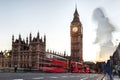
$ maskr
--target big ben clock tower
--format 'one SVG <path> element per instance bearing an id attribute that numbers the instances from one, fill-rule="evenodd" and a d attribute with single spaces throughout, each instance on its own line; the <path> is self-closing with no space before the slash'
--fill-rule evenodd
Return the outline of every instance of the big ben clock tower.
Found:
<path id="1" fill-rule="evenodd" d="M 72 23 L 71 21 L 70 29 L 71 43 L 71 57 L 72 61 L 83 62 L 83 57 L 82 52 L 83 46 L 82 45 L 83 41 L 82 43 L 83 35 L 83 30 L 82 25 L 79 19 L 79 15 L 76 7 L 74 14 L 74 17 Z"/>

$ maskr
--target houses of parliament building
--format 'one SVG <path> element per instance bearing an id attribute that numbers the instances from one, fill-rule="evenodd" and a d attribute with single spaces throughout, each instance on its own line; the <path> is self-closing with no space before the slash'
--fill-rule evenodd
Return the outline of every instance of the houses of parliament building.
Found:
<path id="1" fill-rule="evenodd" d="M 16 65 L 20 68 L 26 68 L 30 67 L 41 66 L 42 62 L 43 64 L 43 59 L 45 59 L 49 53 L 50 54 L 56 56 L 58 56 L 70 59 L 73 61 L 79 62 L 83 62 L 82 47 L 83 30 L 82 25 L 80 21 L 79 16 L 77 9 L 76 7 L 74 14 L 73 15 L 73 19 L 70 25 L 70 30 L 71 46 L 71 55 L 69 56 L 68 57 L 64 51 L 63 55 L 58 54 L 52 51 L 46 51 L 46 35 L 45 35 L 41 38 L 39 34 L 39 32 L 38 32 L 36 37 L 32 37 L 32 35 L 30 32 L 29 37 L 25 38 L 27 39 L 22 39 L 21 35 L 20 34 L 18 39 L 15 39 L 13 34 L 12 38 L 12 48 L 9 52 L 10 55 L 6 58 L 3 54 L 4 54 L 4 52 L 0 52 L 0 67 L 5 67 L 3 66 L 8 65 L 8 67 L 14 67 L 12 66 Z M 5 63 L 5 62 L 7 59 L 8 63 Z"/>

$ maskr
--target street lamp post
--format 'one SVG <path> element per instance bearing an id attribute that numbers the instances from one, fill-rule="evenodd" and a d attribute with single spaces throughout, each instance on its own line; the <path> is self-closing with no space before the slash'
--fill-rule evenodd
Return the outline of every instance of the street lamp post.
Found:
<path id="1" fill-rule="evenodd" d="M 9 67 L 8 64 L 8 58 L 10 54 L 9 53 L 6 49 L 3 54 L 4 58 L 4 71 L 7 72 L 8 72 L 9 69 L 7 68 Z"/>

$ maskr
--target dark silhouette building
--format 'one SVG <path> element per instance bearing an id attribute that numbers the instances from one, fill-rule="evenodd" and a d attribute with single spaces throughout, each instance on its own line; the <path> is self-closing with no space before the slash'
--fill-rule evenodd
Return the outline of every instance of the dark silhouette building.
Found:
<path id="1" fill-rule="evenodd" d="M 120 42 L 114 53 L 113 54 L 112 58 L 113 60 L 113 64 L 116 65 L 120 65 Z"/>

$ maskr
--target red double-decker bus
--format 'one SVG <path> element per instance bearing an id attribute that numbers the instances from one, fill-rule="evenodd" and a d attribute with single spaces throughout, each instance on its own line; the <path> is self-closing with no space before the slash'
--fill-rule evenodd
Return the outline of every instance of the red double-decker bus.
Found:
<path id="1" fill-rule="evenodd" d="M 67 68 L 67 64 L 66 61 L 63 61 L 55 59 L 49 59 L 47 60 L 46 60 L 41 68 L 43 71 L 44 72 L 66 72 Z"/>
<path id="2" fill-rule="evenodd" d="M 52 54 L 52 57 L 47 57 L 43 59 L 42 60 L 42 61 L 39 66 L 40 67 L 34 67 L 35 69 L 45 72 L 66 72 L 81 73 L 89 73 L 90 71 L 90 70 L 89 66 L 85 65 L 85 64 L 73 61 L 71 61 L 63 57 L 54 55 L 54 57 Z"/>
<path id="3" fill-rule="evenodd" d="M 44 60 L 43 66 L 39 68 L 44 72 L 68 72 L 68 68 L 70 71 L 70 72 L 77 73 L 89 73 L 90 71 L 90 70 L 89 66 L 86 65 L 81 63 L 72 61 L 70 63 L 70 67 L 68 63 L 69 63 L 68 60 L 64 59 L 65 60 L 60 59 L 62 60 L 55 59 L 51 59 L 47 58 L 49 59 Z"/>
<path id="4" fill-rule="evenodd" d="M 80 73 L 89 73 L 90 71 L 90 70 L 89 66 L 78 62 L 71 62 L 71 72 Z"/>

